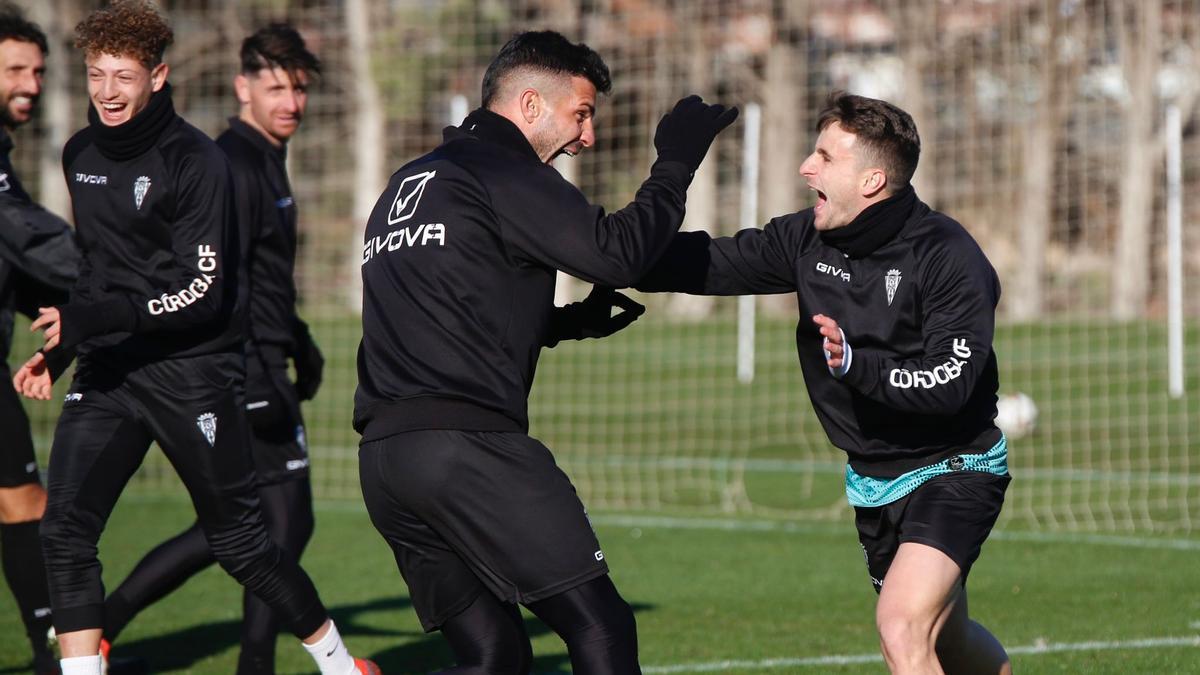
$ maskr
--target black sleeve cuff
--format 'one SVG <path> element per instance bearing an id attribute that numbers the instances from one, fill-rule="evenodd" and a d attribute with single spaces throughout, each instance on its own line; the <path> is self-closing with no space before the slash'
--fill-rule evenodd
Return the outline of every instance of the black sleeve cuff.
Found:
<path id="1" fill-rule="evenodd" d="M 49 351 L 39 350 L 45 359 L 48 371 L 51 377 L 52 382 L 57 382 L 59 378 L 67 369 L 75 358 L 76 353 L 74 348 L 67 348 L 60 345 L 58 347 Z"/>
<path id="2" fill-rule="evenodd" d="M 129 302 L 122 299 L 113 299 L 93 304 L 79 304 L 69 303 L 59 308 L 61 325 L 60 330 L 60 348 L 73 349 L 87 339 L 94 336 L 123 331 L 132 331 L 136 328 L 137 318 L 134 308 Z"/>

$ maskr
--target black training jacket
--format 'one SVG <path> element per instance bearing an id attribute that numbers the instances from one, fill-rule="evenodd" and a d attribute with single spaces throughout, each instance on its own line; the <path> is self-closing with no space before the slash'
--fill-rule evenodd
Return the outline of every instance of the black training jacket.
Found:
<path id="1" fill-rule="evenodd" d="M 120 127 L 100 128 L 93 109 L 88 112 L 93 122 L 70 139 L 64 149 L 64 171 L 73 202 L 78 240 L 84 256 L 80 276 L 69 303 L 61 309 L 64 344 L 82 343 L 78 351 L 125 364 L 242 350 L 244 327 L 238 301 L 238 265 L 240 260 L 229 167 L 224 155 L 212 140 L 174 113 L 168 87 L 154 94 L 149 106 Z"/>
<path id="2" fill-rule="evenodd" d="M 10 160 L 13 143 L 6 131 L 0 126 L 0 351 L 0 358 L 7 359 L 12 343 L 15 310 L 33 318 L 38 317 L 38 309 L 63 303 L 78 274 L 79 256 L 72 231 L 65 221 L 34 203 L 19 181 Z M 53 371 L 61 370 L 52 364 Z"/>
<path id="3" fill-rule="evenodd" d="M 228 157 L 233 177 L 241 236 L 248 239 L 249 250 L 245 261 L 249 286 L 249 339 L 256 345 L 273 345 L 285 356 L 293 356 L 311 340 L 307 326 L 296 314 L 296 289 L 293 276 L 297 249 L 297 209 L 286 170 L 286 146 L 275 147 L 261 133 L 235 116 L 229 120 L 230 128 L 218 137 L 216 143 Z"/>
<path id="4" fill-rule="evenodd" d="M 679 233 L 650 275 L 636 285 L 639 289 L 710 295 L 733 295 L 796 292 L 800 308 L 795 340 L 805 383 L 816 414 L 833 444 L 847 452 L 852 467 L 864 476 L 889 477 L 962 453 L 985 452 L 1001 437 L 992 421 L 996 413 L 997 363 L 992 348 L 995 309 L 1001 292 L 997 275 L 978 245 L 960 224 L 913 198 L 914 206 L 895 236 L 867 256 L 856 259 L 823 242 L 813 226 L 813 209 L 774 218 L 763 229 L 747 229 L 731 237 L 712 239 L 702 232 Z M 820 313 L 837 320 L 853 353 L 849 370 L 842 379 L 834 378 L 826 364 L 822 338 L 810 317 Z"/>
<path id="5" fill-rule="evenodd" d="M 476 110 L 457 128 L 447 128 L 443 145 L 395 172 L 367 222 L 361 265 L 363 284 L 363 338 L 359 349 L 354 424 L 365 442 L 410 429 L 429 428 L 524 431 L 528 428 L 527 403 L 539 352 L 547 337 L 557 269 L 594 283 L 624 288 L 644 275 L 682 223 L 690 169 L 682 163 L 657 160 L 630 205 L 610 214 L 592 204 L 553 168 L 543 163 L 514 124 L 491 111 Z"/>

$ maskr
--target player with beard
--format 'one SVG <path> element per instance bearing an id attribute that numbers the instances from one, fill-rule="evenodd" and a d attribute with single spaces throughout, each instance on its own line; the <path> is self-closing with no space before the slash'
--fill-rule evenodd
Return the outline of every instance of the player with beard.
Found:
<path id="1" fill-rule="evenodd" d="M 48 49 L 45 35 L 11 6 L 0 6 L 0 342 L 6 359 L 11 346 L 15 310 L 37 317 L 37 307 L 63 302 L 78 272 L 78 256 L 72 231 L 65 222 L 35 204 L 20 182 L 9 157 L 14 145 L 9 133 L 32 119 L 40 96 Z M 15 391 L 0 386 L 0 431 L 7 441 L 0 447 L 0 551 L 5 579 L 15 597 L 34 655 L 34 670 L 39 673 L 58 672 L 57 660 L 46 642 L 51 623 L 50 604 L 38 531 L 46 503 L 46 493 L 41 483 L 28 419 Z"/>
<path id="2" fill-rule="evenodd" d="M 56 430 L 49 471 L 49 496 L 41 533 L 64 675 L 98 675 L 104 666 L 100 648 L 105 608 L 96 543 L 117 500 L 153 441 L 163 449 L 190 495 L 200 525 L 216 559 L 228 573 L 267 602 L 305 646 L 323 675 L 379 672 L 373 663 L 350 656 L 307 574 L 272 542 L 263 521 L 249 452 L 244 393 L 244 316 L 246 296 L 228 161 L 215 143 L 175 114 L 163 54 L 174 33 L 148 0 L 121 0 L 91 13 L 76 28 L 76 46 L 84 52 L 90 102 L 89 125 L 69 140 L 62 155 L 83 257 L 79 280 L 67 305 L 42 308 L 32 327 L 43 330 L 46 352 L 78 346 L 79 363 Z M 45 360 L 38 354 L 17 373 L 15 384 L 28 394 L 46 390 L 50 377 L 37 371 Z"/>
<path id="3" fill-rule="evenodd" d="M 597 95 L 611 89 L 608 67 L 593 50 L 549 31 L 518 34 L 501 49 L 484 74 L 482 106 L 446 132 L 441 146 L 396 171 L 368 220 L 362 262 L 364 301 L 354 425 L 361 434 L 360 479 L 370 519 L 391 546 L 424 630 L 442 630 L 459 665 L 447 672 L 526 673 L 533 657 L 517 604 L 527 606 L 566 642 L 574 674 L 639 673 L 634 614 L 612 584 L 604 557 L 577 493 L 546 447 L 528 435 L 527 401 L 540 349 L 564 339 L 604 336 L 626 325 L 642 308 L 612 290 L 597 289 L 583 302 L 555 312 L 553 302 L 556 269 L 603 286 L 629 285 L 651 266 L 683 222 L 686 189 L 715 136 L 736 118 L 736 110 L 707 105 L 695 96 L 684 99 L 660 122 L 654 139 L 659 156 L 631 204 L 610 214 L 591 204 L 548 163 L 559 154 L 575 155 L 596 142 L 593 126 Z M 613 305 L 625 311 L 610 319 Z"/>
<path id="4" fill-rule="evenodd" d="M 249 337 L 247 344 L 247 413 L 251 430 L 251 448 L 258 479 L 258 494 L 269 533 L 288 556 L 298 560 L 314 529 L 309 467 L 300 401 L 312 399 L 320 382 L 323 359 L 304 323 L 296 313 L 296 290 L 293 278 L 297 239 L 297 212 L 286 170 L 287 142 L 297 131 L 306 109 L 309 81 L 320 72 L 319 59 L 308 51 L 300 34 L 288 24 L 270 24 L 244 40 L 240 52 L 241 69 L 234 82 L 241 110 L 216 142 L 230 160 L 241 229 L 248 239 Z M 198 523 L 152 550 L 105 600 L 104 651 L 135 615 L 216 561 Z M 249 591 L 245 592 L 238 674 L 273 673 L 279 620 L 263 601 Z M 298 377 L 294 386 L 288 375 L 288 359 L 293 359 Z"/>

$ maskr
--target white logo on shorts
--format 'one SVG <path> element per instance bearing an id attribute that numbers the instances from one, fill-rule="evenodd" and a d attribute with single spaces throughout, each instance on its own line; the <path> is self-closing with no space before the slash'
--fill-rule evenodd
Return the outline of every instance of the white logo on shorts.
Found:
<path id="1" fill-rule="evenodd" d="M 288 460 L 285 465 L 286 471 L 294 471 L 305 468 L 309 465 L 309 459 L 295 459 L 293 460 Z"/>
<path id="2" fill-rule="evenodd" d="M 77 402 L 83 400 L 83 393 L 73 392 L 67 394 L 64 399 L 64 402 Z"/>
<path id="3" fill-rule="evenodd" d="M 604 555 L 601 550 L 597 550 L 594 554 L 594 556 L 597 561 L 601 561 L 604 560 Z"/>
<path id="4" fill-rule="evenodd" d="M 34 473 L 37 469 L 37 462 L 30 462 L 25 465 L 25 469 L 26 473 Z"/>
<path id="5" fill-rule="evenodd" d="M 215 446 L 215 440 L 217 425 L 217 417 L 212 413 L 204 413 L 197 418 L 197 425 L 207 439 L 211 446 Z"/>

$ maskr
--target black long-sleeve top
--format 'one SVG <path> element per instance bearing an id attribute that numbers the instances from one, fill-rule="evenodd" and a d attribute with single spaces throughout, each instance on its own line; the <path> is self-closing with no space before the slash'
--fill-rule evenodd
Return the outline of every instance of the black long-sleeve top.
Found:
<path id="1" fill-rule="evenodd" d="M 117 127 L 104 127 L 92 110 L 88 110 L 91 124 L 69 139 L 63 154 L 64 171 L 72 198 L 78 239 L 84 257 L 80 276 L 68 304 L 61 307 L 63 344 L 79 344 L 80 356 L 101 352 L 113 362 L 135 364 L 164 359 L 241 350 L 244 331 L 238 281 L 240 258 L 228 161 L 213 141 L 173 112 L 169 86 L 151 96 L 150 104 L 129 121 Z"/>
<path id="2" fill-rule="evenodd" d="M 416 428 L 523 431 L 528 428 L 527 401 L 541 347 L 547 343 L 557 269 L 591 282 L 624 288 L 644 275 L 681 225 L 691 170 L 682 163 L 658 160 L 630 204 L 610 214 L 592 204 L 552 167 L 543 163 L 515 125 L 491 111 L 476 110 L 457 128 L 447 128 L 442 146 L 396 171 L 367 222 L 361 268 L 363 283 L 363 337 L 359 351 L 354 423 L 365 441 Z"/>
<path id="3" fill-rule="evenodd" d="M 256 129 L 235 117 L 229 120 L 229 128 L 218 137 L 216 143 L 228 157 L 233 178 L 241 236 L 249 241 L 246 262 L 249 302 L 249 338 L 253 345 L 271 345 L 283 356 L 294 356 L 311 341 L 307 325 L 296 314 L 297 293 L 293 276 L 297 251 L 297 208 L 286 170 L 286 146 L 274 146 Z"/>
<path id="4" fill-rule="evenodd" d="M 734 236 L 713 239 L 703 232 L 679 233 L 650 275 L 637 284 L 638 289 L 709 295 L 796 293 L 800 309 L 795 341 L 805 382 L 815 413 L 833 444 L 847 452 L 852 467 L 863 476 L 890 477 L 962 453 L 985 452 L 1000 439 L 994 423 L 998 374 L 992 342 L 1000 285 L 995 271 L 975 241 L 960 224 L 911 197 L 892 223 L 883 222 L 867 237 L 887 233 L 887 238 L 851 255 L 815 231 L 813 209 L 771 219 L 764 228 L 743 230 Z M 840 380 L 829 371 L 823 350 L 823 339 L 810 317 L 820 313 L 837 320 L 853 353 L 848 371 Z"/>
<path id="5" fill-rule="evenodd" d="M 7 359 L 12 343 L 14 320 L 14 312 L 18 311 L 32 318 L 38 317 L 38 308 L 57 305 L 66 301 L 68 292 L 78 276 L 79 254 L 74 239 L 74 233 L 65 221 L 33 202 L 19 180 L 10 159 L 13 143 L 6 130 L 0 127 L 0 351 L 0 357 Z"/>

